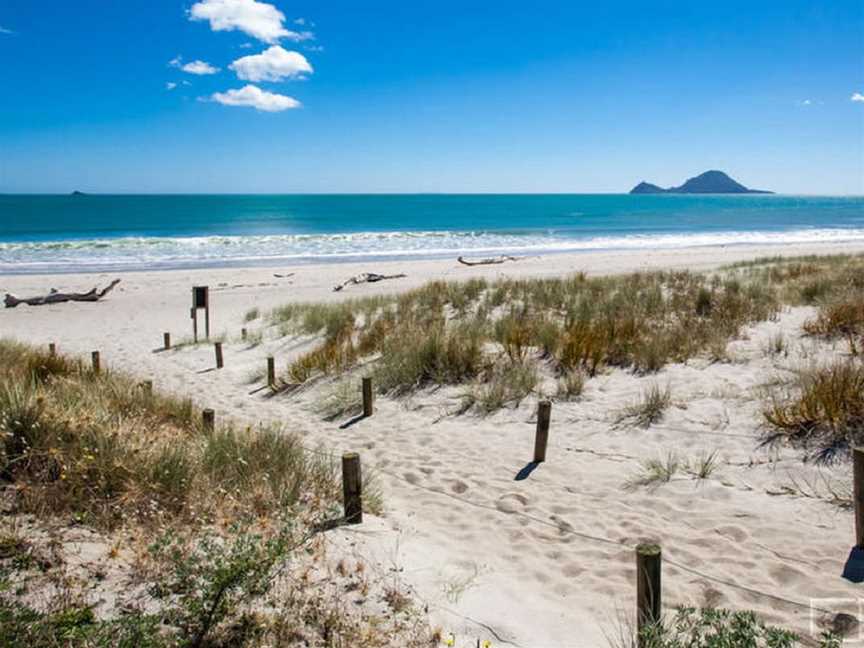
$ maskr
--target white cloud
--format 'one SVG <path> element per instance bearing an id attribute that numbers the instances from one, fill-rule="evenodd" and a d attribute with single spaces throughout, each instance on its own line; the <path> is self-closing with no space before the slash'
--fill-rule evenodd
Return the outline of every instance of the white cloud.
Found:
<path id="1" fill-rule="evenodd" d="M 210 75 L 215 74 L 220 70 L 206 62 L 199 60 L 195 60 L 180 67 L 181 70 L 188 73 L 198 75 Z"/>
<path id="2" fill-rule="evenodd" d="M 15 33 L 11 30 L 0 26 L 0 34 L 12 34 Z"/>
<path id="3" fill-rule="evenodd" d="M 165 85 L 166 90 L 172 90 L 176 88 L 177 87 L 177 83 L 173 82 L 167 82 Z"/>
<path id="4" fill-rule="evenodd" d="M 297 79 L 313 72 L 313 68 L 302 54 L 295 51 L 288 51 L 277 45 L 269 48 L 260 54 L 243 57 L 230 64 L 229 68 L 234 71 L 240 79 L 257 82 L 262 81 L 280 81 L 284 79 Z"/>
<path id="5" fill-rule="evenodd" d="M 864 94 L 863 94 L 859 92 L 854 92 L 850 98 L 851 101 L 856 102 L 864 102 Z"/>
<path id="6" fill-rule="evenodd" d="M 273 5 L 255 0 L 201 0 L 193 5 L 189 11 L 190 21 L 209 21 L 212 31 L 230 31 L 239 30 L 266 43 L 274 44 L 283 38 L 299 42 L 313 39 L 314 35 L 309 31 L 299 32 L 291 31 L 284 27 L 285 15 Z"/>
<path id="7" fill-rule="evenodd" d="M 302 103 L 291 97 L 264 91 L 254 85 L 249 84 L 240 89 L 233 89 L 223 93 L 215 93 L 211 96 L 211 100 L 223 105 L 234 106 L 252 107 L 260 111 L 269 112 L 278 112 L 291 109 L 299 108 Z"/>

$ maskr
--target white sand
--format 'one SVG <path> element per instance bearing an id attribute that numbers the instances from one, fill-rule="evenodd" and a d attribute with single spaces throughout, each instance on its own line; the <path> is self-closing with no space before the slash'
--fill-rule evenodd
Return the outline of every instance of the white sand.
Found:
<path id="1" fill-rule="evenodd" d="M 420 606 L 428 605 L 433 621 L 461 645 L 474 646 L 477 638 L 526 647 L 604 646 L 616 627 L 616 609 L 631 619 L 635 602 L 634 544 L 647 538 L 661 542 L 664 553 L 664 605 L 714 605 L 757 610 L 769 620 L 807 634 L 811 627 L 810 599 L 820 608 L 857 614 L 860 587 L 840 578 L 853 542 L 852 514 L 825 501 L 830 483 L 851 489 L 849 466 L 823 470 L 802 464 L 798 451 L 759 449 L 760 402 L 757 389 L 774 376 L 811 359 L 841 352 L 801 337 L 800 325 L 813 311 L 802 307 L 785 311 L 779 321 L 760 324 L 728 347 L 732 362 L 713 365 L 701 359 L 669 367 L 649 378 L 615 370 L 590 381 L 580 402 L 554 404 L 548 460 L 523 481 L 513 479 L 532 457 L 535 398 L 487 418 L 447 415 L 457 402 L 457 390 L 441 390 L 398 401 L 378 398 L 376 415 L 343 430 L 310 412 L 316 391 L 267 399 L 249 381 L 250 374 L 263 371 L 266 356 L 275 355 L 280 369 L 305 346 L 298 340 L 269 339 L 253 349 L 238 340 L 244 312 L 255 306 L 265 310 L 290 301 L 329 300 L 403 290 L 434 278 L 531 277 L 575 272 L 604 273 L 654 268 L 706 269 L 757 255 L 862 252 L 864 245 L 799 245 L 767 248 L 718 248 L 546 256 L 498 266 L 467 268 L 450 261 L 399 262 L 267 268 L 125 273 L 117 290 L 104 302 L 0 310 L 1 334 L 41 345 L 54 340 L 64 353 L 83 354 L 100 349 L 104 365 L 154 379 L 158 388 L 190 395 L 200 404 L 245 421 L 278 420 L 332 451 L 359 450 L 365 473 L 375 472 L 384 495 L 386 517 L 369 516 L 361 527 L 331 532 L 334 543 L 368 557 L 380 574 L 412 589 Z M 205 345 L 159 354 L 164 330 L 177 341 L 190 335 L 190 287 L 196 284 L 210 284 L 214 335 L 227 334 L 224 371 L 214 371 L 213 348 Z M 684 472 L 655 489 L 625 490 L 625 482 L 639 471 L 640 460 L 663 457 L 672 450 L 690 461 L 717 449 L 722 465 L 708 480 L 696 480 Z M 675 403 L 662 422 L 646 430 L 613 424 L 618 413 L 651 383 L 670 384 Z M 52 288 L 84 290 L 115 275 L 0 276 L 0 291 L 25 296 Z M 408 273 L 408 278 L 333 292 L 331 287 L 357 272 Z M 788 357 L 771 358 L 764 351 L 768 339 L 782 330 L 792 349 Z M 803 604 L 804 608 L 750 592 L 755 590 Z M 806 498 L 789 491 L 795 484 L 813 492 Z M 294 271 L 289 279 L 272 276 Z"/>

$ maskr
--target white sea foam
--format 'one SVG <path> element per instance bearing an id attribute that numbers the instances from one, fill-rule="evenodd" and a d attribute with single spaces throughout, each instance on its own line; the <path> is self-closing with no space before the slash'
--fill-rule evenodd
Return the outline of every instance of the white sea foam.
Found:
<path id="1" fill-rule="evenodd" d="M 371 232 L 332 234 L 184 237 L 132 237 L 105 239 L 0 243 L 0 272 L 11 273 L 105 269 L 135 269 L 266 264 L 291 261 L 332 262 L 361 258 L 434 257 L 453 254 L 490 253 L 541 253 L 600 250 L 655 249 L 727 245 L 864 241 L 864 228 L 813 228 L 782 231 L 735 231 L 631 234 L 618 236 L 575 237 L 556 232 L 523 234 L 519 233 L 431 231 L 425 232 Z"/>

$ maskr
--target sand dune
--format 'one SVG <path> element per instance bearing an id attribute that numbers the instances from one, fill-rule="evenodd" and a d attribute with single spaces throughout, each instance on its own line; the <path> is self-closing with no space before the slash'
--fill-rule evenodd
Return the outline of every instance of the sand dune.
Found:
<path id="1" fill-rule="evenodd" d="M 841 578 L 853 541 L 852 513 L 827 502 L 826 483 L 851 488 L 849 465 L 824 469 L 802 463 L 799 451 L 760 448 L 760 387 L 775 376 L 838 351 L 801 336 L 801 325 L 813 312 L 806 308 L 786 309 L 777 321 L 756 325 L 728 346 L 729 362 L 712 364 L 703 359 L 672 365 L 649 378 L 615 370 L 590 380 L 580 401 L 554 404 L 547 461 L 519 480 L 532 456 L 536 399 L 487 417 L 452 414 L 459 390 L 426 391 L 404 400 L 378 399 L 376 414 L 342 430 L 310 411 L 321 390 L 267 398 L 250 377 L 263 372 L 267 355 L 275 355 L 281 368 L 303 348 L 302 340 L 268 339 L 254 347 L 238 339 L 244 313 L 253 306 L 265 310 L 292 300 L 326 300 L 390 292 L 438 278 L 537 276 L 582 271 L 598 273 L 662 267 L 705 269 L 780 249 L 727 248 L 645 253 L 598 253 L 529 259 L 502 266 L 466 268 L 449 261 L 296 267 L 291 278 L 273 277 L 285 269 L 206 270 L 123 274 L 120 288 L 106 302 L 5 310 L 0 313 L 3 334 L 42 345 L 54 340 L 63 352 L 80 355 L 99 348 L 105 365 L 153 379 L 159 387 L 193 396 L 199 404 L 245 421 L 280 420 L 304 435 L 309 446 L 361 452 L 364 470 L 383 489 L 386 516 L 369 518 L 360 528 L 333 532 L 333 542 L 367 557 L 384 576 L 400 579 L 429 608 L 432 620 L 461 645 L 474 646 L 477 638 L 524 647 L 604 646 L 619 623 L 617 611 L 631 618 L 635 602 L 634 545 L 648 539 L 661 542 L 664 554 L 664 605 L 712 605 L 756 610 L 768 620 L 804 633 L 827 624 L 839 610 L 857 615 L 860 586 Z M 214 371 L 213 348 L 204 344 L 158 353 L 164 330 L 178 341 L 190 334 L 190 286 L 207 283 L 212 290 L 214 334 L 226 334 L 224 370 Z M 682 469 L 668 482 L 655 487 L 629 487 L 643 460 L 666 457 L 672 451 L 685 463 L 717 452 L 719 467 L 705 480 Z M 660 423 L 645 429 L 617 421 L 619 412 L 653 382 L 670 386 L 674 404 Z M 0 290 L 20 294 L 43 292 L 49 287 L 85 289 L 114 275 L 0 276 Z M 332 286 L 360 271 L 407 272 L 407 279 L 331 292 Z M 766 342 L 780 331 L 789 340 L 790 354 L 777 358 L 765 353 Z M 784 254 L 862 250 L 851 246 L 783 247 Z M 814 485 L 806 498 L 800 491 L 805 484 Z"/>

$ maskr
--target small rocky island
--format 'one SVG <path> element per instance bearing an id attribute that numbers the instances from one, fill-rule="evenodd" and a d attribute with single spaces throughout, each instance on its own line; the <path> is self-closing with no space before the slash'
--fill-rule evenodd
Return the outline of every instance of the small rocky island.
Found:
<path id="1" fill-rule="evenodd" d="M 750 189 L 739 183 L 722 171 L 710 170 L 690 179 L 680 186 L 666 189 L 650 183 L 641 182 L 631 190 L 629 194 L 770 194 L 774 192 L 769 191 Z"/>

